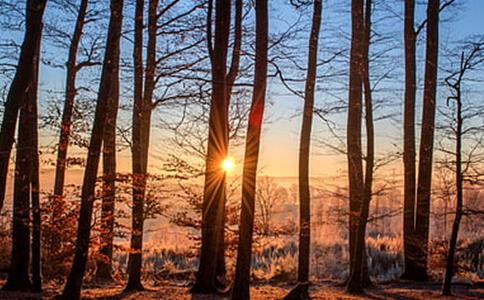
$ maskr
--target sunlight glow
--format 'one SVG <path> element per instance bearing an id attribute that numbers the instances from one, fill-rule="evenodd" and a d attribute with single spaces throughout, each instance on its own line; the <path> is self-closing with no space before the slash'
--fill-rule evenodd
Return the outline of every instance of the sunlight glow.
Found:
<path id="1" fill-rule="evenodd" d="M 222 168 L 225 172 L 229 173 L 230 172 L 234 169 L 235 165 L 233 159 L 232 159 L 229 157 L 222 162 Z"/>

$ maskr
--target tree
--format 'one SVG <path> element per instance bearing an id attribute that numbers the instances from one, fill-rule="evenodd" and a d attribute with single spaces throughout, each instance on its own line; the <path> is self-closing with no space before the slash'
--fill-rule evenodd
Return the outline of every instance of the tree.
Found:
<path id="1" fill-rule="evenodd" d="M 308 64 L 306 82 L 303 115 L 299 151 L 299 191 L 300 211 L 298 269 L 298 286 L 290 292 L 286 299 L 309 299 L 308 287 L 309 283 L 310 247 L 310 236 L 311 232 L 310 227 L 310 196 L 309 173 L 309 163 L 310 149 L 311 133 L 314 105 L 314 98 L 317 69 L 317 62 L 318 44 L 321 20 L 322 8 L 322 0 L 315 0 L 314 3 L 311 32 L 309 39 Z"/>
<path id="2" fill-rule="evenodd" d="M 148 35 L 147 58 L 145 73 L 144 88 L 143 87 L 142 44 L 143 8 L 143 1 L 137 1 L 135 15 L 135 46 L 134 51 L 135 79 L 135 89 L 134 100 L 132 141 L 133 139 L 132 157 L 133 179 L 133 199 L 132 222 L 131 250 L 128 265 L 129 275 L 126 290 L 143 290 L 141 279 L 142 253 L 142 243 L 144 211 L 144 207 L 146 188 L 148 156 L 149 141 L 151 118 L 151 113 L 153 105 L 152 100 L 155 81 L 154 80 L 156 61 L 155 62 L 158 12 L 158 0 L 150 0 L 148 14 Z"/>
<path id="3" fill-rule="evenodd" d="M 30 175 L 30 192 L 32 223 L 31 260 L 32 286 L 32 290 L 35 292 L 42 292 L 41 249 L 41 218 L 40 195 L 40 181 L 39 177 L 40 167 L 39 159 L 38 124 L 38 101 L 37 97 L 38 91 L 39 63 L 40 59 L 40 39 L 37 48 L 38 53 L 34 61 L 33 70 L 32 87 L 29 91 L 27 96 L 28 98 L 26 108 L 28 115 L 28 125 L 30 133 L 30 137 L 29 142 L 31 166 Z"/>
<path id="4" fill-rule="evenodd" d="M 77 62 L 77 55 L 85 21 L 88 4 L 88 0 L 82 0 L 79 7 L 77 18 L 69 49 L 68 59 L 66 65 L 66 75 L 65 98 L 60 131 L 59 142 L 57 148 L 57 155 L 54 186 L 54 199 L 55 203 L 53 215 L 54 217 L 62 211 L 62 202 L 65 177 L 67 154 L 67 150 L 69 145 L 69 141 L 76 90 L 76 76 L 81 66 Z M 54 244 L 53 246 L 54 250 L 56 248 Z"/>
<path id="5" fill-rule="evenodd" d="M 245 300 L 250 299 L 249 287 L 253 232 L 257 169 L 259 155 L 260 139 L 262 128 L 266 89 L 268 56 L 268 6 L 267 0 L 259 0 L 255 1 L 256 21 L 255 69 L 252 102 L 250 110 L 245 149 L 243 173 L 242 178 L 242 196 L 241 213 L 239 229 L 239 238 L 234 286 L 232 292 L 231 299 L 236 300 Z"/>
<path id="6" fill-rule="evenodd" d="M 106 125 L 106 116 L 109 105 L 116 105 L 113 101 L 113 90 L 117 85 L 116 68 L 117 62 L 114 61 L 119 57 L 119 45 L 121 34 L 122 20 L 123 0 L 112 0 L 110 8 L 111 14 L 106 44 L 106 49 L 104 58 L 95 116 L 88 153 L 81 194 L 81 205 L 79 215 L 76 246 L 74 260 L 62 294 L 60 298 L 67 299 L 79 299 L 82 282 L 86 266 L 89 246 L 90 229 L 91 225 L 93 206 L 95 198 L 95 186 L 100 156 L 101 146 Z"/>
<path id="7" fill-rule="evenodd" d="M 212 47 L 212 0 L 208 1 L 207 30 L 207 42 L 212 74 L 212 90 L 209 123 L 209 130 L 206 159 L 204 192 L 202 208 L 202 241 L 199 267 L 195 284 L 192 289 L 193 292 L 204 293 L 211 293 L 216 292 L 225 285 L 224 230 L 226 192 L 225 181 L 225 175 L 221 165 L 228 153 L 229 129 L 228 113 L 231 93 L 239 68 L 240 50 L 242 34 L 242 0 L 236 0 L 236 7 L 234 42 L 231 65 L 227 75 L 226 70 L 227 56 L 230 31 L 230 21 L 231 1 L 223 1 L 217 0 L 215 4 L 215 32 L 214 43 Z"/>
<path id="8" fill-rule="evenodd" d="M 38 70 L 41 39 L 38 39 L 35 47 L 31 76 L 28 90 L 23 93 L 24 99 L 20 111 L 15 170 L 15 180 L 14 184 L 12 246 L 11 263 L 7 281 L 4 287 L 5 290 L 18 290 L 23 291 L 31 289 L 37 292 L 41 291 L 40 268 L 40 212 L 38 192 L 39 188 L 38 177 L 37 110 Z M 32 214 L 34 221 L 33 240 L 30 244 L 30 205 L 32 201 Z M 32 269 L 34 285 L 32 285 L 29 274 L 30 250 L 32 250 Z"/>
<path id="9" fill-rule="evenodd" d="M 349 218 L 350 242 L 350 279 L 347 286 L 348 292 L 359 292 L 361 288 L 359 277 L 361 270 L 361 260 L 356 259 L 355 250 L 360 246 L 357 242 L 357 234 L 361 216 L 360 214 L 363 201 L 363 178 L 362 157 L 361 134 L 362 96 L 362 72 L 364 61 L 364 27 L 363 4 L 363 0 L 352 0 L 351 8 L 352 22 L 351 49 L 350 56 L 349 91 L 347 125 L 347 152 L 349 180 L 350 216 Z"/>
<path id="10" fill-rule="evenodd" d="M 351 270 L 346 289 L 350 292 L 361 292 L 364 287 L 370 284 L 369 280 L 368 267 L 366 256 L 366 245 L 365 241 L 366 233 L 366 229 L 369 213 L 369 209 L 372 196 L 372 191 L 374 164 L 374 136 L 373 113 L 372 94 L 370 81 L 369 64 L 369 50 L 371 35 L 371 18 L 372 0 L 366 0 L 365 6 L 364 25 L 364 35 L 362 53 L 363 51 L 363 63 L 361 67 L 361 79 L 364 91 L 365 113 L 366 143 L 366 155 L 365 174 L 362 189 L 362 201 L 357 215 L 358 219 L 355 246 L 349 250 L 353 252 L 353 258 L 349 261 L 353 266 Z"/>
<path id="11" fill-rule="evenodd" d="M 439 0 L 429 0 L 427 11 L 427 28 L 426 47 L 425 76 L 423 102 L 423 108 L 420 145 L 416 205 L 415 240 L 418 247 L 415 248 L 416 262 L 415 271 L 412 278 L 415 280 L 424 281 L 428 280 L 427 268 L 428 256 L 430 207 L 432 167 L 435 118 L 435 110 L 438 55 Z"/>
<path id="12" fill-rule="evenodd" d="M 28 0 L 26 6 L 25 33 L 16 72 L 8 93 L 5 105 L 2 124 L 0 130 L 0 210 L 3 208 L 10 155 L 14 141 L 14 137 L 19 110 L 25 101 L 25 92 L 31 83 L 33 71 L 34 58 L 36 54 L 36 46 L 41 39 L 43 26 L 42 20 L 46 4 L 46 0 Z"/>
<path id="13" fill-rule="evenodd" d="M 274 178 L 265 176 L 258 179 L 256 194 L 256 200 L 259 210 L 261 235 L 268 236 L 275 232 L 271 228 L 273 221 L 273 217 L 274 211 L 276 207 L 284 202 L 287 198 L 287 192 L 285 188 L 280 186 L 275 182 Z"/>
<path id="14" fill-rule="evenodd" d="M 405 0 L 404 34 L 405 54 L 405 80 L 404 103 L 404 149 L 403 153 L 404 171 L 404 203 L 403 226 L 404 248 L 404 273 L 401 278 L 412 279 L 416 266 L 416 258 L 414 230 L 415 206 L 416 172 L 415 127 L 416 69 L 416 33 L 414 28 L 415 10 L 415 5 L 414 0 Z"/>
<path id="15" fill-rule="evenodd" d="M 416 55 L 417 37 L 426 26 L 430 27 L 429 9 L 427 12 L 427 18 L 414 28 L 415 12 L 415 0 L 405 0 L 404 34 L 405 54 L 405 80 L 404 103 L 404 143 L 403 147 L 404 177 L 404 203 L 403 226 L 404 252 L 404 272 L 401 278 L 423 280 L 421 268 L 417 265 L 422 264 L 418 260 L 425 256 L 420 250 L 421 240 L 417 234 L 417 221 L 419 213 L 428 214 L 422 211 L 426 205 L 420 205 L 420 210 L 418 204 L 416 172 L 415 120 L 415 113 L 416 91 L 417 86 L 416 79 Z M 452 4 L 455 0 L 446 0 L 439 8 L 439 3 L 435 4 L 438 7 L 432 11 L 433 15 L 437 14 L 437 24 L 439 12 Z M 421 167 L 423 166 L 420 160 L 419 171 L 419 180 L 424 178 L 420 178 L 420 171 L 424 171 Z M 432 158 L 430 156 L 430 163 L 424 162 L 431 169 L 431 162 Z M 421 143 L 419 156 L 423 150 Z M 425 172 L 431 175 L 431 170 Z M 428 40 L 429 36 L 427 29 L 427 38 Z M 438 48 L 438 41 L 435 41 L 436 44 Z M 427 40 L 427 47 L 430 42 Z"/>
<path id="16" fill-rule="evenodd" d="M 115 210 L 116 188 L 115 184 L 116 178 L 116 126 L 119 98 L 119 81 L 115 80 L 112 87 L 110 101 L 107 108 L 106 119 L 106 123 L 103 135 L 103 151 L 102 155 L 103 161 L 102 195 L 101 218 L 101 242 L 100 251 L 101 257 L 97 262 L 96 280 L 107 282 L 112 282 L 112 261 L 113 247 Z M 119 52 L 113 62 L 113 78 L 119 78 Z"/>
<path id="17" fill-rule="evenodd" d="M 464 50 L 461 53 L 459 66 L 458 70 L 451 73 L 445 80 L 446 84 L 451 90 L 452 95 L 447 99 L 455 101 L 455 127 L 453 130 L 455 137 L 455 173 L 456 195 L 456 203 L 455 216 L 449 242 L 445 273 L 442 290 L 442 295 L 451 295 L 451 288 L 452 278 L 455 272 L 454 262 L 457 245 L 459 229 L 464 210 L 463 204 L 464 200 L 463 186 L 464 178 L 464 172 L 468 170 L 471 159 L 464 159 L 465 163 L 463 165 L 462 151 L 463 153 L 463 134 L 477 130 L 482 130 L 482 128 L 464 128 L 464 123 L 465 119 L 470 117 L 463 114 L 462 86 L 466 73 L 471 70 L 475 69 L 478 65 L 484 63 L 483 49 L 484 43 L 483 41 L 471 43 L 468 51 Z"/>

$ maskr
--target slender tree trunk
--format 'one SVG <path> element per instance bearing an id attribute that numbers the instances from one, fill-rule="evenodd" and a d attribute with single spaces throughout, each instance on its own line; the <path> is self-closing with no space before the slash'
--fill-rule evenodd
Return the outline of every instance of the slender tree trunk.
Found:
<path id="1" fill-rule="evenodd" d="M 117 78 L 119 78 L 119 56 L 114 59 L 114 78 L 116 78 L 113 83 L 112 94 L 107 109 L 106 122 L 103 140 L 103 176 L 101 220 L 101 240 L 100 255 L 103 257 L 97 261 L 96 281 L 104 282 L 113 282 L 112 273 L 112 262 L 115 212 L 115 204 L 116 188 L 115 184 L 116 178 L 116 126 L 119 98 L 119 84 Z"/>
<path id="2" fill-rule="evenodd" d="M 224 242 L 221 236 L 224 227 L 225 181 L 225 174 L 220 165 L 227 156 L 228 136 L 228 103 L 226 79 L 226 70 L 227 52 L 230 29 L 230 21 L 231 1 L 216 0 L 215 48 L 210 49 L 212 65 L 212 95 L 209 122 L 209 134 L 207 148 L 204 194 L 202 213 L 202 241 L 199 267 L 195 284 L 191 291 L 198 293 L 213 293 L 219 290 L 217 277 L 219 269 L 216 264 L 220 261 L 220 252 L 224 248 L 219 244 Z"/>
<path id="3" fill-rule="evenodd" d="M 348 112 L 347 123 L 347 146 L 349 185 L 350 211 L 349 223 L 350 239 L 350 279 L 355 270 L 356 264 L 361 271 L 361 261 L 357 261 L 355 253 L 358 244 L 356 238 L 359 225 L 360 213 L 363 197 L 363 176 L 362 157 L 361 134 L 362 96 L 362 73 L 364 61 L 363 59 L 364 33 L 363 0 L 352 0 L 352 31 L 350 61 L 349 90 Z"/>
<path id="4" fill-rule="evenodd" d="M 142 58 L 143 40 L 143 28 L 144 0 L 136 0 L 135 17 L 134 44 L 133 54 L 134 66 L 134 97 L 133 118 L 132 141 L 133 198 L 132 219 L 131 250 L 129 255 L 128 268 L 128 282 L 125 290 L 144 290 L 143 286 L 141 282 L 141 277 L 142 255 L 141 256 L 142 242 L 143 210 L 145 193 L 146 179 L 143 173 L 141 130 L 141 122 L 143 111 L 143 62 Z"/>
<path id="5" fill-rule="evenodd" d="M 455 96 L 457 113 L 456 114 L 456 130 L 455 135 L 456 139 L 455 158 L 456 158 L 455 165 L 456 190 L 457 194 L 456 205 L 456 212 L 449 242 L 449 246 L 446 264 L 446 269 L 443 283 L 442 294 L 445 295 L 451 295 L 451 290 L 452 280 L 454 273 L 454 266 L 455 254 L 457 246 L 459 228 L 463 213 L 463 183 L 462 160 L 462 128 L 463 122 L 462 113 L 461 90 L 461 85 L 460 80 L 456 85 L 456 91 L 457 95 Z M 462 55 L 461 66 L 464 66 L 464 60 Z M 461 79 L 464 71 L 461 70 Z"/>
<path id="6" fill-rule="evenodd" d="M 428 259 L 429 232 L 431 185 L 432 165 L 436 100 L 436 87 L 438 56 L 438 34 L 439 12 L 439 0 L 429 0 L 427 12 L 427 30 L 426 49 L 425 80 L 423 102 L 423 110 L 419 159 L 417 194 L 416 227 L 415 236 L 418 247 L 416 247 L 417 263 L 413 280 L 428 281 L 427 267 Z"/>
<path id="7" fill-rule="evenodd" d="M 0 212 L 3 206 L 5 195 L 10 155 L 14 141 L 14 138 L 19 110 L 25 101 L 25 95 L 30 87 L 33 69 L 34 58 L 36 54 L 36 46 L 41 39 L 42 31 L 42 20 L 46 4 L 46 0 L 28 0 L 26 6 L 26 19 L 24 40 L 21 49 L 20 55 L 16 72 L 8 93 L 4 109 L 2 124 L 0 130 Z"/>
<path id="8" fill-rule="evenodd" d="M 239 69 L 241 45 L 242 33 L 242 17 L 243 4 L 242 0 L 235 0 L 235 22 L 234 39 L 233 43 L 231 63 L 229 71 L 226 76 L 226 84 L 227 92 L 226 96 L 227 110 L 226 115 L 229 116 L 229 109 L 233 87 L 238 74 Z M 219 240 L 224 241 L 218 245 L 220 248 L 218 252 L 217 265 L 217 280 L 221 286 L 226 285 L 225 249 L 225 226 L 221 226 L 219 234 L 220 234 Z M 225 200 L 224 201 L 224 215 L 223 219 L 225 225 Z M 227 138 L 227 143 L 226 147 L 228 150 L 229 143 Z M 225 195 L 223 198 L 226 199 Z"/>
<path id="9" fill-rule="evenodd" d="M 312 22 L 312 27 L 309 39 L 308 64 L 307 76 L 305 90 L 304 108 L 303 112 L 299 154 L 299 183 L 300 217 L 299 250 L 298 259 L 298 284 L 288 295 L 285 299 L 309 299 L 308 286 L 309 286 L 310 258 L 310 236 L 311 232 L 310 225 L 310 194 L 309 171 L 310 146 L 314 103 L 314 98 L 317 69 L 317 65 L 318 43 L 320 30 L 322 9 L 322 0 L 315 0 L 314 4 Z"/>
<path id="10" fill-rule="evenodd" d="M 30 179 L 31 183 L 32 229 L 32 243 L 31 248 L 32 256 L 31 260 L 32 266 L 31 266 L 33 289 L 34 292 L 42 292 L 41 261 L 41 217 L 40 196 L 39 198 L 40 188 L 39 172 L 40 170 L 39 161 L 38 138 L 38 84 L 40 52 L 40 41 L 39 39 L 38 50 L 38 54 L 34 61 L 34 68 L 32 83 L 32 89 L 29 89 L 28 98 L 28 105 L 30 105 L 29 113 L 30 113 L 29 120 L 31 135 L 30 143 L 31 145 L 31 172 Z"/>
<path id="11" fill-rule="evenodd" d="M 242 198 L 241 213 L 239 231 L 239 238 L 234 286 L 232 291 L 231 300 L 246 300 L 250 299 L 249 289 L 254 217 L 255 197 L 256 187 L 257 167 L 259 155 L 260 141 L 265 103 L 268 55 L 268 5 L 267 0 L 255 0 L 256 22 L 255 69 L 253 95 L 249 118 L 246 142 L 242 183 Z"/>
<path id="12" fill-rule="evenodd" d="M 363 49 L 364 53 L 363 58 L 364 61 L 362 79 L 364 89 L 365 109 L 366 143 L 366 159 L 363 196 L 363 201 L 367 203 L 365 209 L 367 210 L 361 214 L 364 216 L 364 223 L 360 223 L 363 227 L 365 236 L 367 220 L 369 213 L 369 208 L 371 203 L 372 197 L 373 174 L 374 168 L 374 135 L 373 112 L 373 108 L 372 93 L 370 79 L 369 50 L 371 42 L 371 24 L 372 2 L 371 0 L 366 0 L 365 7 L 365 38 L 364 43 L 365 45 Z M 371 285 L 367 259 L 365 238 L 363 239 L 362 250 L 362 272 L 361 276 L 362 284 L 365 287 Z"/>
<path id="13" fill-rule="evenodd" d="M 59 143 L 57 147 L 57 154 L 55 176 L 54 187 L 53 206 L 52 218 L 54 226 L 56 226 L 56 231 L 62 231 L 61 222 L 57 222 L 57 217 L 63 214 L 63 195 L 66 167 L 67 153 L 69 142 L 76 89 L 75 85 L 77 72 L 77 54 L 82 32 L 84 26 L 86 13 L 88 4 L 88 0 L 82 0 L 80 4 L 78 14 L 74 31 L 69 49 L 69 53 L 66 68 L 67 72 L 65 86 L 65 97 L 60 130 Z M 50 255 L 55 256 L 60 242 L 54 235 L 50 248 L 55 252 Z"/>
<path id="14" fill-rule="evenodd" d="M 63 291 L 61 298 L 66 299 L 79 299 L 82 282 L 86 266 L 89 246 L 91 224 L 92 218 L 93 205 L 95 198 L 95 186 L 104 131 L 106 124 L 107 106 L 113 101 L 109 98 L 113 96 L 112 90 L 116 85 L 115 81 L 119 80 L 115 76 L 116 66 L 115 59 L 119 57 L 119 44 L 121 35 L 123 0 L 111 0 L 111 13 L 105 54 L 94 121 L 89 148 L 81 195 L 81 204 L 78 225 L 77 239 L 73 264 Z"/>
<path id="15" fill-rule="evenodd" d="M 148 175 L 147 171 L 151 121 L 152 100 L 155 81 L 154 79 L 156 63 L 156 46 L 157 14 L 158 0 L 150 0 L 148 14 L 148 34 L 147 57 L 145 75 L 144 88 L 138 87 L 136 98 L 138 101 L 135 105 L 134 115 L 133 117 L 136 121 L 133 127 L 133 165 L 133 198 L 134 203 L 133 208 L 131 251 L 129 259 L 129 277 L 126 289 L 131 290 L 143 290 L 141 280 L 142 254 L 143 222 L 144 222 L 144 205 L 146 189 L 146 184 Z M 142 66 L 140 71 L 139 67 L 136 76 L 138 76 L 136 84 L 142 84 Z M 135 50 L 135 57 L 136 63 L 143 63 L 137 60 L 142 56 L 139 48 Z M 141 2 L 138 12 L 143 10 Z M 140 44 L 141 46 L 142 40 L 137 40 Z"/>
<path id="16" fill-rule="evenodd" d="M 28 85 L 29 87 L 21 97 L 24 97 L 20 111 L 19 126 L 17 140 L 13 208 L 12 248 L 11 257 L 11 262 L 7 281 L 4 287 L 5 290 L 10 290 L 25 291 L 33 288 L 29 274 L 30 253 L 31 247 L 30 238 L 30 204 L 32 189 L 32 182 L 36 151 L 37 153 L 37 136 L 36 132 L 37 124 L 37 115 L 38 67 L 39 59 L 41 38 L 35 40 L 36 44 L 31 46 L 35 49 L 31 67 L 30 78 Z M 39 273 L 40 263 L 39 256 L 40 252 L 35 251 L 32 261 L 33 278 L 36 280 L 36 292 L 39 288 Z M 38 241 L 40 229 L 38 225 L 39 219 L 35 217 L 34 240 L 35 244 L 32 245 L 32 250 L 41 250 L 34 248 L 39 246 Z M 32 211 L 34 215 L 38 215 L 38 196 L 33 200 L 32 205 L 37 211 Z"/>
<path id="17" fill-rule="evenodd" d="M 416 35 L 414 27 L 415 9 L 415 5 L 414 0 L 405 0 L 404 38 L 405 48 L 405 81 L 404 104 L 404 149 L 403 153 L 404 173 L 404 203 L 403 226 L 404 252 L 404 272 L 401 278 L 410 279 L 414 278 L 416 264 L 415 215 L 416 168 L 415 125 L 416 79 Z"/>

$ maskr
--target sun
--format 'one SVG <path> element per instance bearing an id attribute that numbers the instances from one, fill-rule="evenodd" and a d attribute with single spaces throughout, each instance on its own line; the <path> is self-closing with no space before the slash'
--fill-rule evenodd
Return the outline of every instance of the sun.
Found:
<path id="1" fill-rule="evenodd" d="M 226 172 L 228 173 L 232 171 L 233 170 L 235 165 L 233 159 L 229 157 L 222 162 L 222 169 Z"/>

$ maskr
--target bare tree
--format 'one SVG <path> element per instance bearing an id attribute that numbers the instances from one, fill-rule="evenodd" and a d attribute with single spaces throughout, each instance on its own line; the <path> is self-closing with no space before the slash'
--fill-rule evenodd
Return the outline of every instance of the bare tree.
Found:
<path id="1" fill-rule="evenodd" d="M 76 76 L 81 66 L 77 62 L 77 54 L 84 26 L 86 22 L 86 16 L 88 4 L 88 0 L 82 0 L 79 7 L 77 18 L 69 49 L 68 59 L 66 65 L 66 81 L 64 106 L 62 114 L 62 119 L 60 131 L 59 142 L 57 149 L 57 156 L 54 187 L 54 207 L 53 216 L 54 218 L 62 212 L 62 202 L 66 167 L 67 153 L 71 128 L 72 117 L 76 92 Z M 51 248 L 55 249 L 57 245 L 53 244 Z"/>
<path id="2" fill-rule="evenodd" d="M 256 20 L 256 43 L 254 84 L 252 102 L 249 117 L 245 149 L 244 163 L 242 181 L 242 198 L 241 213 L 239 229 L 239 242 L 238 247 L 234 286 L 232 292 L 231 299 L 243 300 L 250 299 L 249 289 L 252 248 L 256 186 L 257 168 L 258 161 L 264 109 L 265 105 L 268 56 L 268 5 L 267 0 L 257 0 L 255 4 Z"/>
<path id="3" fill-rule="evenodd" d="M 42 20 L 46 4 L 46 0 L 28 0 L 26 6 L 25 29 L 24 40 L 22 45 L 19 59 L 17 69 L 9 90 L 5 105 L 2 123 L 0 131 L 0 211 L 4 202 L 9 161 L 12 148 L 19 110 L 25 101 L 25 91 L 28 90 L 32 78 L 34 58 L 36 54 L 36 46 L 41 39 L 43 25 Z"/>
<path id="4" fill-rule="evenodd" d="M 461 53 L 458 70 L 451 73 L 445 80 L 447 85 L 451 91 L 451 96 L 447 99 L 455 101 L 455 117 L 453 121 L 456 124 L 453 130 L 455 137 L 455 165 L 456 203 L 455 216 L 449 242 L 445 273 L 442 290 L 442 295 L 450 295 L 452 279 L 455 271 L 454 262 L 457 245 L 459 229 L 462 217 L 464 213 L 464 193 L 463 188 L 464 178 L 464 174 L 468 169 L 472 158 L 463 160 L 462 156 L 463 148 L 463 135 L 479 128 L 464 128 L 464 122 L 466 117 L 463 113 L 462 87 L 466 76 L 469 71 L 474 69 L 479 65 L 484 63 L 484 43 L 482 40 L 478 42 L 473 42 L 467 47 L 470 49 L 464 49 Z"/>
<path id="5" fill-rule="evenodd" d="M 133 129 L 132 138 L 133 142 L 132 155 L 133 179 L 133 199 L 132 222 L 131 250 L 129 258 L 129 277 L 126 289 L 128 290 L 132 289 L 143 290 L 141 279 L 142 253 L 143 218 L 146 187 L 150 128 L 151 122 L 151 114 L 153 106 L 153 94 L 155 82 L 156 54 L 156 50 L 158 10 L 158 0 L 150 0 L 148 10 L 148 34 L 147 57 L 146 68 L 144 74 L 144 87 L 143 89 L 142 40 L 143 6 L 142 1 L 137 1 L 136 5 L 135 20 L 135 46 L 134 51 L 135 77 L 135 87 L 133 117 Z M 164 10 L 168 9 L 178 1 L 172 1 Z"/>
<path id="6" fill-rule="evenodd" d="M 117 84 L 115 82 L 119 80 L 116 76 L 116 63 L 114 60 L 119 57 L 119 45 L 121 34 L 123 4 L 123 0 L 112 0 L 110 8 L 111 14 L 106 45 L 106 48 L 95 116 L 88 153 L 81 195 L 81 204 L 78 225 L 76 249 L 72 267 L 62 294 L 60 298 L 67 299 L 79 299 L 82 282 L 86 266 L 89 246 L 89 241 L 93 208 L 93 204 L 95 199 L 95 186 L 101 149 L 106 122 L 106 116 L 109 105 L 114 105 L 113 98 L 113 90 Z"/>
<path id="7" fill-rule="evenodd" d="M 225 284 L 224 237 L 225 204 L 226 198 L 225 175 L 221 165 L 228 153 L 229 131 L 229 109 L 230 97 L 235 80 L 238 73 L 239 65 L 242 28 L 242 0 L 236 0 L 235 31 L 231 65 L 227 75 L 226 70 L 228 46 L 230 31 L 230 21 L 231 1 L 224 1 L 216 0 L 215 5 L 215 32 L 214 43 L 212 47 L 212 15 L 213 5 L 211 0 L 208 1 L 207 30 L 207 43 L 212 71 L 212 91 L 209 122 L 209 132 L 207 145 L 205 179 L 202 215 L 202 242 L 199 268 L 196 282 L 192 290 L 193 292 L 208 293 L 215 292 Z"/>
<path id="8" fill-rule="evenodd" d="M 362 157 L 361 134 L 362 98 L 362 72 L 364 61 L 364 27 L 363 0 L 352 0 L 351 8 L 352 22 L 351 49 L 350 65 L 349 84 L 348 115 L 347 120 L 347 149 L 349 180 L 350 214 L 350 223 L 349 227 L 350 233 L 350 279 L 347 286 L 348 292 L 360 292 L 362 287 L 360 278 L 361 266 L 361 262 L 355 254 L 355 249 L 358 248 L 357 235 L 360 219 L 360 212 L 363 201 L 363 178 Z"/>
<path id="9" fill-rule="evenodd" d="M 311 231 L 310 226 L 311 222 L 310 217 L 310 202 L 309 166 L 310 148 L 312 122 L 314 110 L 314 97 L 317 73 L 317 61 L 318 47 L 322 10 L 322 0 L 315 0 L 313 6 L 312 26 L 309 38 L 308 63 L 305 89 L 304 96 L 304 106 L 299 151 L 299 193 L 300 211 L 298 267 L 298 284 L 286 297 L 286 299 L 309 299 L 309 291 L 308 293 L 309 281 L 310 249 L 310 239 Z"/>
<path id="10" fill-rule="evenodd" d="M 425 76 L 423 103 L 423 108 L 420 146 L 417 189 L 416 208 L 415 239 L 418 246 L 414 249 L 417 260 L 417 264 L 412 279 L 424 281 L 428 280 L 427 268 L 428 260 L 429 229 L 430 209 L 431 184 L 434 136 L 437 78 L 438 50 L 439 6 L 439 0 L 429 0 L 427 11 L 427 26 L 426 49 Z"/>

